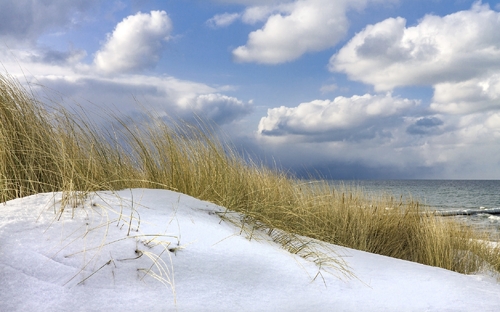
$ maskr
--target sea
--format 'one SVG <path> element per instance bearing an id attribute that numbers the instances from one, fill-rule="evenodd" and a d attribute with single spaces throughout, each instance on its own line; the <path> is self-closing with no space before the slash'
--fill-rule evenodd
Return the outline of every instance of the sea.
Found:
<path id="1" fill-rule="evenodd" d="M 430 210 L 455 210 L 489 208 L 500 208 L 500 180 L 349 180 L 347 181 L 331 181 L 331 185 L 340 186 L 357 187 L 362 189 L 367 196 L 385 194 L 398 198 L 402 197 L 403 201 L 411 200 L 415 200 Z M 493 234 L 500 235 L 500 215 L 493 215 L 485 213 L 468 216 L 454 216 L 445 218 L 454 218 L 470 225 L 479 230 L 487 231 Z"/>

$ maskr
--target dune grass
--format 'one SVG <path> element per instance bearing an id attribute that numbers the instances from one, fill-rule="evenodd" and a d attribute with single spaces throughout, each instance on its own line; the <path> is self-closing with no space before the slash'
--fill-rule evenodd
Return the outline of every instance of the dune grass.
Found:
<path id="1" fill-rule="evenodd" d="M 152 114 L 141 122 L 109 114 L 106 128 L 95 125 L 85 114 L 71 114 L 61 107 L 49 111 L 13 78 L 3 74 L 0 78 L 0 202 L 41 192 L 63 191 L 67 194 L 142 187 L 174 190 L 214 203 L 243 214 L 242 224 L 246 227 L 264 229 L 286 248 L 307 258 L 304 249 L 311 241 L 301 240 L 302 236 L 374 253 L 440 267 L 463 273 L 472 273 L 486 268 L 500 272 L 500 248 L 490 246 L 485 240 L 485 236 L 455 221 L 426 214 L 416 201 L 401 202 L 388 195 L 368 196 L 359 189 L 351 187 L 334 188 L 325 181 L 310 182 L 297 180 L 278 170 L 271 169 L 254 162 L 243 160 L 229 144 L 217 138 L 206 124 L 193 125 L 185 123 L 166 122 Z"/>

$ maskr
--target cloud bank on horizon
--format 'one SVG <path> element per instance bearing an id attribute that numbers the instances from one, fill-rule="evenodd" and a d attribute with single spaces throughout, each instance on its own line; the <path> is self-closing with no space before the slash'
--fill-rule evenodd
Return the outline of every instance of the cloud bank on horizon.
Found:
<path id="1" fill-rule="evenodd" d="M 235 144 L 264 159 L 274 159 L 284 167 L 296 172 L 319 172 L 329 178 L 461 178 L 500 179 L 500 3 L 496 1 L 464 1 L 354 0 L 227 0 L 168 2 L 156 0 L 141 2 L 109 1 L 34 1 L 4 0 L 0 6 L 0 60 L 5 70 L 38 91 L 42 85 L 62 93 L 64 103 L 92 103 L 92 109 L 114 107 L 126 114 L 137 114 L 137 101 L 159 113 L 189 119 L 198 116 L 215 121 L 229 134 Z"/>

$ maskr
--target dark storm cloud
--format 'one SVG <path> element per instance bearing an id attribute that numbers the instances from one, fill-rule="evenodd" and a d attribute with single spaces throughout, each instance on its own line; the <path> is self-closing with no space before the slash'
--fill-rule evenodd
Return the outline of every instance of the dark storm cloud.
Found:
<path id="1" fill-rule="evenodd" d="M 300 166 L 292 166 L 290 171 L 295 177 L 303 179 L 316 179 L 339 180 L 353 180 L 388 179 L 417 179 L 421 178 L 432 177 L 440 172 L 440 168 L 432 166 L 426 167 L 419 166 L 412 168 L 399 168 L 392 166 L 382 166 L 372 167 L 362 162 L 340 161 L 325 161 L 324 163 L 316 165 Z"/>
<path id="2" fill-rule="evenodd" d="M 427 166 L 420 164 L 413 166 L 397 166 L 390 164 L 383 165 L 379 164 L 370 164 L 366 161 L 351 159 L 338 159 L 324 155 L 316 158 L 319 149 L 324 150 L 329 148 L 327 144 L 322 145 L 318 145 L 314 148 L 299 151 L 290 146 L 284 146 L 276 150 L 269 146 L 264 146 L 259 144 L 253 139 L 249 137 L 232 138 L 239 154 L 250 160 L 254 163 L 262 163 L 270 167 L 283 171 L 296 178 L 303 179 L 353 180 L 376 179 L 404 179 L 433 178 L 442 173 L 443 168 L 439 165 L 429 165 Z M 388 153 L 385 157 L 392 157 Z"/>

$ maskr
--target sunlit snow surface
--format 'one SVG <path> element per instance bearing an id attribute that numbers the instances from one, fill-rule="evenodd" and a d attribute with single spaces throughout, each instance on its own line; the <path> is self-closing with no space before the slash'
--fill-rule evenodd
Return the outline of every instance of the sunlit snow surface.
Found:
<path id="1" fill-rule="evenodd" d="M 284 250 L 264 236 L 249 240 L 236 225 L 220 219 L 219 213 L 226 209 L 175 192 L 160 190 L 133 189 L 115 193 L 101 192 L 89 195 L 81 201 L 69 205 L 61 212 L 61 194 L 41 194 L 11 201 L 0 205 L 0 311 L 358 311 L 500 311 L 500 285 L 493 278 L 479 275 L 467 276 L 441 269 L 330 245 L 341 255 L 357 278 L 346 280 L 325 272 L 313 279 L 319 271 L 316 265 Z"/>

